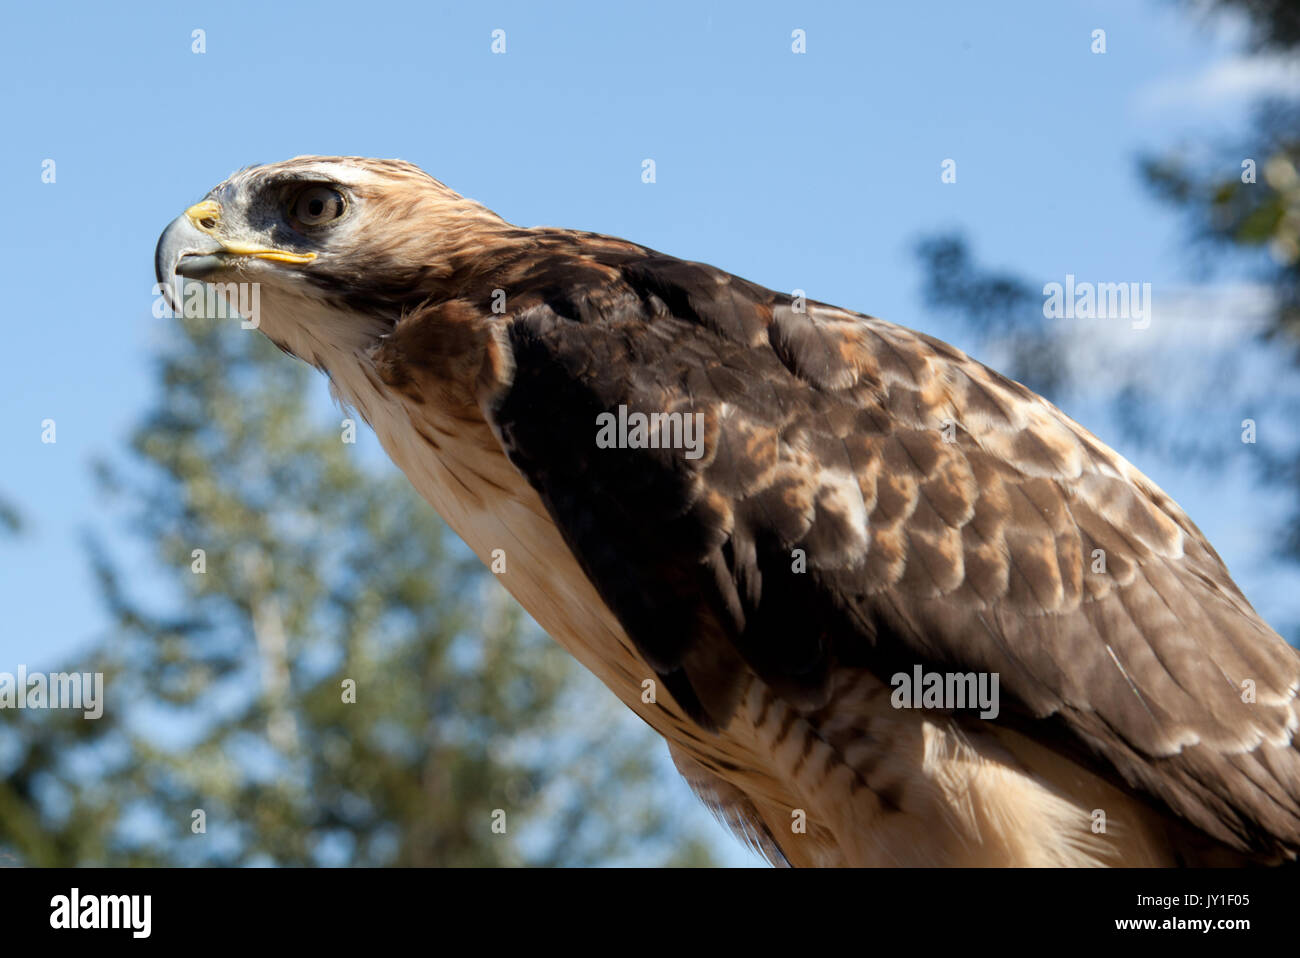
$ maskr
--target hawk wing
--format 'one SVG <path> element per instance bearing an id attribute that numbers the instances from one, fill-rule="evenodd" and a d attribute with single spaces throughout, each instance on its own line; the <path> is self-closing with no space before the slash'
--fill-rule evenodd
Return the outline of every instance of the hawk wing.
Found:
<path id="1" fill-rule="evenodd" d="M 1300 656 L 1257 616 L 1205 538 L 1175 503 L 1137 470 L 1045 400 L 940 341 L 885 322 L 815 303 L 803 304 L 718 270 L 590 234 L 575 234 L 568 248 L 553 246 L 498 280 L 509 291 L 512 315 L 502 333 L 514 361 L 510 385 L 487 400 L 487 415 L 512 462 L 535 488 L 584 570 L 679 704 L 705 728 L 724 728 L 736 703 L 744 663 L 790 703 L 809 710 L 826 705 L 832 672 L 842 666 L 867 667 L 882 678 L 913 667 L 1000 673 L 1003 722 L 1111 779 L 1237 850 L 1292 856 L 1300 846 L 1300 756 L 1295 745 Z M 679 448 L 597 448 L 597 417 L 624 405 L 630 412 L 701 414 L 705 453 L 692 460 Z"/>

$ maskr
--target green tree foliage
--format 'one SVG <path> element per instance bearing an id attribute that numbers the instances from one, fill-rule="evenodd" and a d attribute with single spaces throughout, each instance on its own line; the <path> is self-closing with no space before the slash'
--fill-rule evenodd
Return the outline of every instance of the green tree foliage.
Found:
<path id="1" fill-rule="evenodd" d="M 13 535 L 19 533 L 23 527 L 23 519 L 16 506 L 7 500 L 0 497 L 0 533 Z"/>
<path id="2" fill-rule="evenodd" d="M 1243 15 L 1250 32 L 1250 47 L 1255 50 L 1268 51 L 1293 49 L 1300 44 L 1300 6 L 1293 0 L 1179 0 L 1179 3 L 1190 10 L 1219 14 L 1226 12 Z"/>
<path id="3" fill-rule="evenodd" d="M 1251 377 L 1252 351 L 1260 346 L 1244 337 L 1234 354 L 1218 356 L 1207 368 L 1182 373 L 1202 376 L 1199 405 L 1174 410 L 1141 370 L 1107 369 L 1104 396 L 1098 384 L 1077 382 L 1069 346 L 1059 327 L 1044 318 L 1040 289 L 1018 274 L 980 266 L 960 235 L 939 235 L 924 239 L 915 249 L 924 273 L 923 296 L 930 307 L 957 315 L 986 360 L 1069 410 L 1083 393 L 1106 402 L 1129 444 L 1187 467 L 1215 470 L 1227 467 L 1222 433 L 1203 428 L 1211 417 L 1230 423 L 1265 416 L 1278 427 L 1251 452 L 1261 482 L 1288 490 L 1300 489 L 1300 446 L 1294 429 L 1285 428 L 1300 418 L 1296 389 Z M 1300 364 L 1300 103 L 1275 101 L 1259 103 L 1242 141 L 1212 149 L 1179 148 L 1140 159 L 1139 170 L 1150 190 L 1186 216 L 1190 245 L 1203 274 L 1216 270 L 1254 279 L 1269 289 L 1271 314 L 1262 335 L 1268 348 L 1284 350 L 1291 362 Z M 1214 15 L 1245 14 L 1250 30 L 1249 47 L 1270 56 L 1295 57 L 1300 40 L 1300 6 L 1292 0 L 1189 0 L 1181 5 Z M 1280 540 L 1280 551 L 1289 559 L 1300 562 L 1300 498 L 1296 498 Z"/>
<path id="4" fill-rule="evenodd" d="M 323 387 L 312 371 L 233 323 L 174 320 L 158 370 L 161 393 L 135 434 L 126 461 L 100 470 L 105 489 L 134 514 L 125 541 L 90 546 L 113 626 L 67 669 L 105 672 L 105 713 L 97 722 L 68 711 L 0 711 L 0 861 L 39 865 L 138 864 L 247 864 L 464 865 L 710 862 L 703 840 L 675 820 L 682 810 L 663 794 L 667 763 L 662 744 L 534 625 L 385 458 L 343 440 L 342 413 L 323 420 L 308 398 Z"/>
<path id="5" fill-rule="evenodd" d="M 1204 258 L 1207 266 L 1219 261 L 1224 253 L 1244 254 L 1253 271 L 1274 290 L 1276 308 L 1267 334 L 1300 358 L 1300 229 L 1300 103 L 1268 102 L 1258 107 L 1245 141 L 1213 151 L 1213 155 L 1199 163 L 1180 151 L 1143 159 L 1142 171 L 1156 194 L 1185 213 L 1192 241 L 1214 255 Z"/>
<path id="6" fill-rule="evenodd" d="M 1154 193 L 1182 212 L 1187 221 L 1189 238 L 1206 271 L 1239 265 L 1268 285 L 1272 293 L 1272 313 L 1263 337 L 1300 365 L 1300 101 L 1272 99 L 1256 104 L 1246 133 L 1236 142 L 1203 152 L 1182 148 L 1142 159 L 1141 170 Z M 1289 0 L 1202 0 L 1197 6 L 1214 14 L 1243 14 L 1249 27 L 1251 49 L 1292 60 L 1300 56 L 1300 4 Z M 1290 490 L 1300 489 L 1300 444 L 1261 444 L 1258 464 L 1263 481 Z M 1279 540 L 1280 553 L 1294 561 L 1300 561 L 1300 500 L 1297 496 Z M 1278 421 L 1294 424 L 1300 412 L 1295 403 L 1279 397 Z"/>

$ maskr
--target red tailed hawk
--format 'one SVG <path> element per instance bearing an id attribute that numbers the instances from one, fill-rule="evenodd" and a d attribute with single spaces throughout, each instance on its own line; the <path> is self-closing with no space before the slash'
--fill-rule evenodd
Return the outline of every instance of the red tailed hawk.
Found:
<path id="1" fill-rule="evenodd" d="M 303 156 L 237 172 L 166 228 L 157 250 L 158 279 L 259 284 L 260 332 L 328 375 L 338 395 L 366 418 L 396 465 L 481 559 L 507 558 L 501 581 L 539 623 L 665 739 L 681 773 L 718 816 L 773 862 L 801 865 L 1120 865 L 1279 862 L 1300 852 L 1300 755 L 1296 743 L 1300 657 L 1253 610 L 1195 524 L 1152 481 L 1047 401 L 939 340 L 875 318 L 772 291 L 722 271 L 603 234 L 514 226 L 406 162 Z"/>

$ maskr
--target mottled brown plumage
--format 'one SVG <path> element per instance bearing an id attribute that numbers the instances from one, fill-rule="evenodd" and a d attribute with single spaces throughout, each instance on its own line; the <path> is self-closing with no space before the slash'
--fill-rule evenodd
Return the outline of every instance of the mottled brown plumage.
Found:
<path id="1" fill-rule="evenodd" d="M 502 582 L 547 629 L 668 740 L 680 770 L 726 822 L 773 860 L 802 864 L 1161 864 L 1287 860 L 1300 851 L 1300 755 L 1295 746 L 1300 657 L 1255 614 L 1208 543 L 1179 507 L 1135 468 L 1046 401 L 942 342 L 881 320 L 776 293 L 718 270 L 597 234 L 513 227 L 406 163 L 307 157 L 241 172 L 209 194 L 224 212 L 213 236 L 316 256 L 295 265 L 229 256 L 220 275 L 264 283 L 262 330 L 286 349 L 323 369 L 373 426 L 392 458 L 481 558 L 504 548 L 510 567 Z M 889 677 L 919 665 L 928 671 L 997 673 L 1002 711 L 990 721 L 963 711 L 893 708 Z M 701 414 L 704 454 L 691 460 L 678 448 L 597 448 L 597 416 L 622 406 L 633 412 Z M 324 184 L 347 199 L 347 214 L 322 227 L 295 229 L 282 209 L 305 184 Z M 186 262 L 160 245 L 160 273 Z"/>

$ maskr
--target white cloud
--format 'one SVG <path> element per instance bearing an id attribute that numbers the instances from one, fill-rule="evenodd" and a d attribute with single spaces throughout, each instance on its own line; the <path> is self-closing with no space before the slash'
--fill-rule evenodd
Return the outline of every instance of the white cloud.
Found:
<path id="1" fill-rule="evenodd" d="M 1266 96 L 1287 97 L 1300 97 L 1300 58 L 1273 55 L 1258 55 L 1228 59 L 1212 63 L 1196 75 L 1160 80 L 1138 92 L 1137 102 L 1142 109 L 1155 110 L 1193 106 L 1218 106 L 1242 102 Z"/>
<path id="2" fill-rule="evenodd" d="M 1136 330 L 1131 321 L 1118 319 L 1056 320 L 1066 337 L 1070 365 L 1076 382 L 1115 389 L 1129 383 L 1159 384 L 1161 394 L 1174 406 L 1204 401 L 1207 386 L 1228 362 L 1243 373 L 1242 393 L 1275 381 L 1286 374 L 1286 359 L 1258 344 L 1258 338 L 1267 326 L 1275 302 L 1268 286 L 1248 283 L 1231 283 L 1173 288 L 1156 286 L 1152 293 L 1150 327 Z"/>

